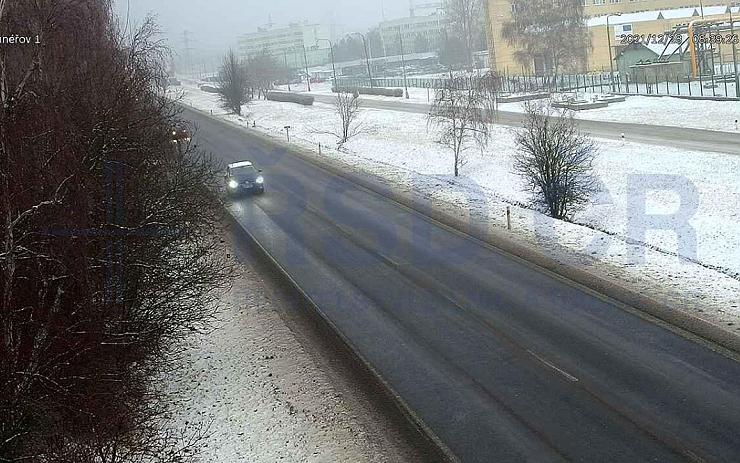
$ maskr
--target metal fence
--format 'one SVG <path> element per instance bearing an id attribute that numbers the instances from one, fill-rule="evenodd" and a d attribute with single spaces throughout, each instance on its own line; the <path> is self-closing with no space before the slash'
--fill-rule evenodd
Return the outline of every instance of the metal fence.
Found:
<path id="1" fill-rule="evenodd" d="M 550 92 L 619 93 L 641 95 L 664 95 L 697 97 L 740 98 L 740 88 L 736 84 L 737 78 L 729 66 L 717 67 L 715 75 L 694 77 L 683 75 L 672 75 L 636 70 L 633 76 L 627 75 L 623 76 L 615 75 L 613 81 L 609 73 L 589 74 L 567 74 L 547 76 L 523 75 L 510 76 L 504 75 L 479 77 L 471 76 L 464 79 L 454 79 L 455 85 L 467 88 L 480 85 L 483 79 L 492 79 L 498 91 L 508 93 Z M 376 87 L 402 88 L 406 86 L 413 88 L 441 89 L 449 86 L 450 78 L 442 78 L 396 77 L 394 78 L 372 78 L 372 85 Z M 340 87 L 358 87 L 371 86 L 368 78 L 339 78 Z M 492 82 L 487 80 L 488 86 Z"/>

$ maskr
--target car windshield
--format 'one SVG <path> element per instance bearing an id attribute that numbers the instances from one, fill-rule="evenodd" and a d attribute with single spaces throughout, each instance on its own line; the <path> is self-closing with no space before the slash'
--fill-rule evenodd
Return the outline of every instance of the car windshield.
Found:
<path id="1" fill-rule="evenodd" d="M 255 175 L 258 171 L 252 166 L 246 166 L 242 167 L 230 168 L 230 175 L 235 177 L 244 176 L 251 176 Z"/>

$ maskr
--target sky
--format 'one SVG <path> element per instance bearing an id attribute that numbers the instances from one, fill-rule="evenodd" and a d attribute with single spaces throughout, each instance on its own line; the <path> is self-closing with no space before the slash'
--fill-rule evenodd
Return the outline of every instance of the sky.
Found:
<path id="1" fill-rule="evenodd" d="M 305 20 L 336 25 L 338 34 L 354 31 L 365 31 L 381 21 L 381 3 L 387 20 L 409 15 L 409 2 L 405 0 L 114 0 L 115 12 L 125 20 L 128 10 L 129 24 L 138 25 L 149 12 L 154 13 L 165 37 L 170 47 L 176 52 L 184 48 L 183 32 L 188 30 L 194 55 L 217 57 L 221 55 L 227 48 L 236 46 L 236 38 L 241 34 L 253 31 L 267 24 L 270 17 L 275 24 L 283 24 Z M 417 3 L 428 3 L 428 0 L 417 0 Z"/>

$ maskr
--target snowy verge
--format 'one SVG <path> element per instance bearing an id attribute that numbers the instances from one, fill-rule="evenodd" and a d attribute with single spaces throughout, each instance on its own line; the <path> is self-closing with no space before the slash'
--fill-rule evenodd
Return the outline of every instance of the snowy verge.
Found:
<path id="1" fill-rule="evenodd" d="M 513 130 L 494 126 L 493 141 L 485 153 L 471 152 L 462 177 L 452 178 L 450 155 L 427 130 L 425 116 L 390 111 L 366 110 L 362 113 L 366 131 L 339 150 L 326 148 L 336 144 L 331 136 L 321 133 L 332 127 L 335 118 L 331 106 L 318 104 L 312 107 L 261 101 L 255 102 L 246 108 L 246 118 L 225 114 L 218 104 L 217 97 L 186 87 L 183 102 L 243 126 L 250 126 L 256 120 L 258 130 L 271 136 L 284 139 L 283 126 L 291 125 L 291 141 L 318 159 L 318 143 L 323 145 L 320 161 L 333 163 L 348 171 L 371 175 L 417 201 L 426 201 L 452 216 L 463 217 L 473 226 L 488 229 L 493 234 L 507 233 L 510 239 L 546 253 L 563 264 L 579 268 L 702 318 L 736 333 L 740 333 L 740 228 L 736 204 L 740 201 L 740 181 L 735 174 L 740 167 L 740 158 L 721 154 L 683 151 L 646 145 L 598 140 L 601 151 L 595 168 L 604 188 L 592 205 L 576 218 L 576 223 L 554 221 L 526 206 L 528 197 L 522 190 L 520 181 L 511 174 L 511 157 L 514 151 Z M 681 227 L 680 217 L 666 231 L 650 230 L 650 214 L 672 214 L 682 205 L 696 210 L 688 219 L 689 228 Z M 635 216 L 635 189 L 644 192 L 643 214 Z M 512 212 L 513 232 L 506 233 L 505 210 L 509 206 Z M 696 239 L 681 234 L 686 230 L 695 232 Z M 667 178 L 668 190 L 659 190 Z M 638 231 L 642 228 L 648 229 L 642 237 Z"/>
<path id="2" fill-rule="evenodd" d="M 165 380 L 172 396 L 180 399 L 173 404 L 172 429 L 206 428 L 207 434 L 198 454 L 200 461 L 213 463 L 340 462 L 383 463 L 397 461 L 418 461 L 416 456 L 387 431 L 383 416 L 356 416 L 367 409 L 357 405 L 351 393 L 346 395 L 334 386 L 334 379 L 319 365 L 282 319 L 270 292 L 261 275 L 248 264 L 238 266 L 233 287 L 220 301 L 220 320 L 213 332 L 206 334 L 194 333 L 180 355 L 181 367 Z"/>

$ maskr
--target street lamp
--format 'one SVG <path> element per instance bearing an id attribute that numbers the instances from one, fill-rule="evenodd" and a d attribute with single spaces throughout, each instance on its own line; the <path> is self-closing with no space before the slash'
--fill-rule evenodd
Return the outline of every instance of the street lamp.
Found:
<path id="1" fill-rule="evenodd" d="M 398 30 L 398 37 L 399 41 L 402 64 L 404 82 L 405 94 L 406 99 L 409 99 L 409 94 L 408 90 L 406 70 L 405 63 L 405 57 L 403 49 L 403 44 L 401 32 L 401 28 L 399 25 Z"/>
<path id="2" fill-rule="evenodd" d="M 613 14 L 608 14 L 606 17 L 606 24 L 608 44 L 609 51 L 610 73 L 610 77 L 612 92 L 614 92 L 614 79 L 613 58 L 611 40 L 611 33 L 609 21 L 609 17 L 617 17 L 621 16 L 621 13 L 615 13 Z"/>
<path id="3" fill-rule="evenodd" d="M 738 73 L 737 55 L 734 31 L 734 20 L 732 14 L 732 7 L 729 8 L 730 22 L 730 28 L 731 36 L 733 39 L 732 44 L 733 66 L 735 86 L 736 96 L 740 98 L 740 77 Z"/>
<path id="4" fill-rule="evenodd" d="M 330 39 L 316 39 L 317 43 L 319 41 L 325 41 L 329 43 L 330 49 L 330 53 L 332 64 L 334 83 L 334 87 L 338 88 L 339 90 L 339 84 L 337 80 L 337 79 L 334 56 L 333 49 L 333 45 Z"/>
<path id="5" fill-rule="evenodd" d="M 305 45 L 302 45 L 303 51 L 304 63 L 306 74 L 307 84 L 308 88 L 308 92 L 311 92 L 310 80 L 311 78 L 308 67 L 307 54 Z"/>
<path id="6" fill-rule="evenodd" d="M 370 87 L 372 88 L 374 87 L 371 72 L 371 68 L 369 58 L 369 52 L 368 43 L 365 35 L 359 32 L 355 32 L 351 34 L 359 35 L 362 38 L 363 42 L 364 49 L 367 68 L 368 76 L 370 83 Z"/>

